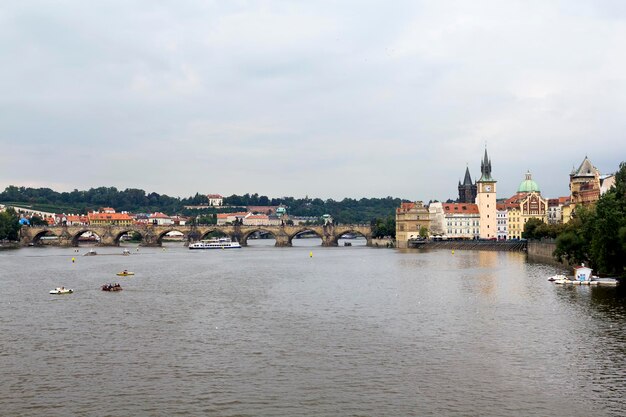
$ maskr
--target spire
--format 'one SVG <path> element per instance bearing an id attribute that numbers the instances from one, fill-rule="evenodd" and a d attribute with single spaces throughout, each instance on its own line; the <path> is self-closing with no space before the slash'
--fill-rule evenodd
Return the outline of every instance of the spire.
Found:
<path id="1" fill-rule="evenodd" d="M 466 167 L 466 170 L 464 178 L 463 185 L 472 185 L 471 175 L 470 174 L 469 169 L 470 168 Z"/>
<path id="2" fill-rule="evenodd" d="M 495 181 L 491 176 L 491 162 L 488 156 L 486 146 L 483 161 L 481 161 L 481 178 L 478 180 L 479 182 L 484 181 Z"/>

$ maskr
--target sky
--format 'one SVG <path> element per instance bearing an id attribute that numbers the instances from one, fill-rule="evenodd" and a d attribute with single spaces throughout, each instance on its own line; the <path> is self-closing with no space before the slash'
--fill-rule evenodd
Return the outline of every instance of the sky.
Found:
<path id="1" fill-rule="evenodd" d="M 545 197 L 569 195 L 569 173 L 587 157 L 603 173 L 614 172 L 626 157 L 626 2 L 621 0 L 426 1 L 414 0 L 278 1 L 31 0 L 2 2 L 0 12 L 0 186 L 48 187 L 61 192 L 103 186 L 134 188 L 181 197 L 207 193 L 331 198 L 398 197 L 410 200 L 456 199 L 467 166 L 474 180 L 480 176 L 480 162 L 487 146 L 500 198 L 513 195 L 529 170 Z"/>

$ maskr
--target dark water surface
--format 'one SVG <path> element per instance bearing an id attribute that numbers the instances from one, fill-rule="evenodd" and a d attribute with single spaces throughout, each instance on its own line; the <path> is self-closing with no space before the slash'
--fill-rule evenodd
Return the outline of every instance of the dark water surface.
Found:
<path id="1" fill-rule="evenodd" d="M 164 250 L 145 247 L 125 258 L 119 248 L 98 248 L 98 256 L 87 257 L 68 248 L 29 248 L 0 252 L 0 416 L 57 415 L 132 416 L 138 415 L 287 416 L 613 416 L 626 414 L 626 304 L 623 288 L 558 287 L 545 279 L 556 272 L 553 267 L 527 263 L 521 253 L 458 251 L 417 252 L 367 248 L 358 246 L 333 248 L 309 247 L 276 248 L 260 245 L 239 250 L 193 251 L 174 245 Z M 101 284 L 119 281 L 125 290 L 114 294 L 100 291 Z M 47 291 L 61 285 L 75 289 L 74 295 L 49 295 Z M 126 279 L 113 275 L 124 268 L 137 273 Z"/>

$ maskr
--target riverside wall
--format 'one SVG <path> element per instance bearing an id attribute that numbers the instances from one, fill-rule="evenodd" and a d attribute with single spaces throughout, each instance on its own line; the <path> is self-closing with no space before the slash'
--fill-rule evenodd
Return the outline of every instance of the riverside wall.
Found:
<path id="1" fill-rule="evenodd" d="M 459 241 L 450 240 L 446 241 L 421 241 L 409 242 L 409 248 L 441 249 L 472 250 L 506 251 L 526 251 L 527 241 L 491 241 L 469 240 Z"/>
<path id="2" fill-rule="evenodd" d="M 542 240 L 534 240 L 528 241 L 527 252 L 528 256 L 528 260 L 538 262 L 546 263 L 550 264 L 557 265 L 569 266 L 567 262 L 563 262 L 559 261 L 554 258 L 553 253 L 556 248 L 556 244 L 555 240 L 551 239 L 546 239 Z"/>

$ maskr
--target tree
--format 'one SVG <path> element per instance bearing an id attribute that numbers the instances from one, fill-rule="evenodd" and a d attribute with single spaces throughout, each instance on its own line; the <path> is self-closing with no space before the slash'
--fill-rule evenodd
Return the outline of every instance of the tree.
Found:
<path id="1" fill-rule="evenodd" d="M 20 230 L 19 218 L 16 212 L 11 208 L 9 208 L 4 211 L 0 213 L 0 240 L 11 240 L 15 241 L 19 240 L 19 228 Z"/>
<path id="2" fill-rule="evenodd" d="M 602 195 L 594 207 L 575 207 L 576 218 L 566 226 L 565 231 L 557 237 L 557 247 L 554 254 L 557 258 L 563 257 L 571 261 L 579 262 L 586 261 L 599 273 L 625 275 L 626 261 L 626 163 L 622 162 L 616 176 L 615 186 Z"/>

